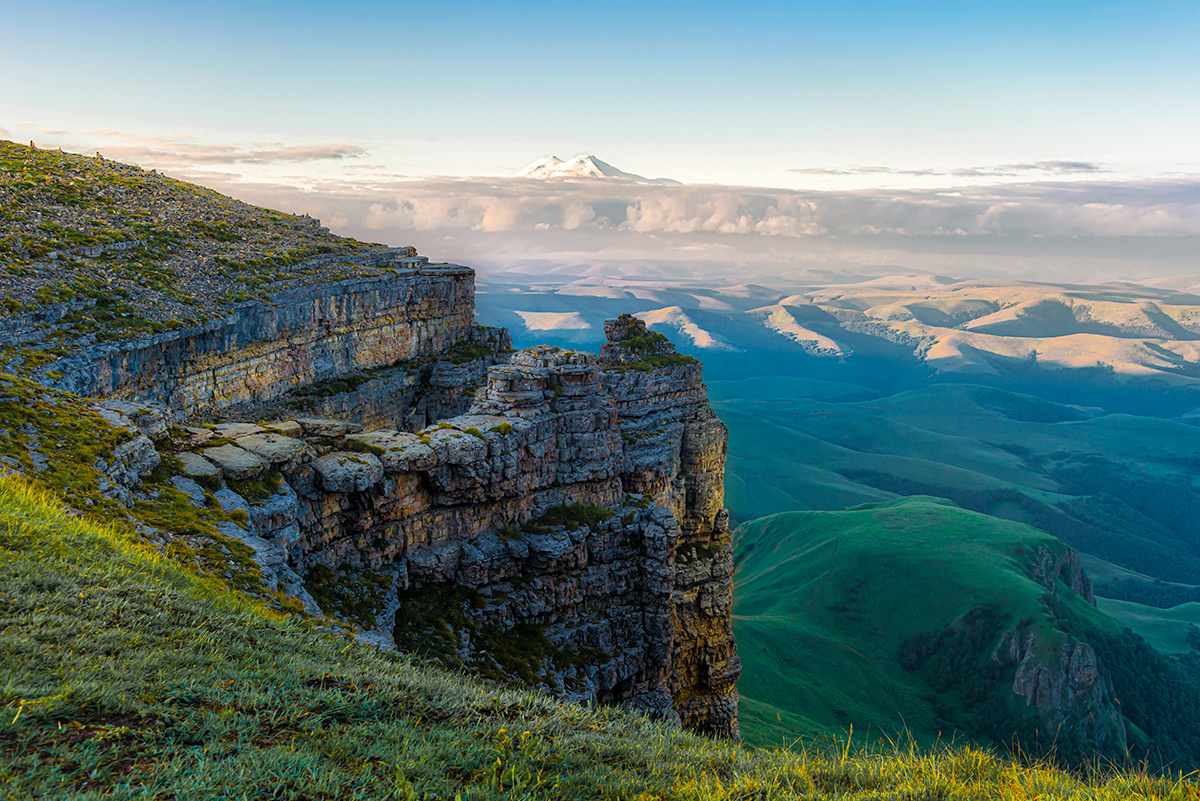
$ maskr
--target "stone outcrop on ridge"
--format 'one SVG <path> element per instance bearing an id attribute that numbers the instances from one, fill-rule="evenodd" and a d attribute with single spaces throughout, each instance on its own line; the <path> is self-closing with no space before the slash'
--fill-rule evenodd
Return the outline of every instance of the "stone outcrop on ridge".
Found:
<path id="1" fill-rule="evenodd" d="M 173 427 L 166 441 L 167 422 L 222 398 L 234 412 L 241 393 L 204 394 L 204 402 L 177 412 L 152 400 L 107 401 L 114 424 L 143 430 L 113 478 L 126 499 L 138 491 L 137 473 L 163 462 L 177 465 L 173 485 L 199 507 L 215 500 L 230 517 L 219 529 L 250 547 L 268 588 L 293 596 L 309 611 L 357 628 L 360 640 L 385 647 L 399 645 L 504 681 L 520 681 L 580 701 L 624 704 L 702 731 L 738 736 L 736 683 L 740 670 L 731 630 L 732 548 L 722 493 L 727 431 L 709 407 L 699 365 L 631 317 L 609 325 L 610 342 L 601 356 L 545 346 L 509 353 L 506 331 L 471 328 L 464 359 L 426 361 L 419 372 L 444 376 L 440 387 L 427 381 L 391 396 L 395 371 L 417 372 L 410 363 L 388 368 L 318 400 L 348 417 L 284 417 L 287 405 L 258 404 L 258 419 Z M 172 375 L 205 375 L 183 363 L 158 368 Z M 460 412 L 427 425 L 433 412 Z"/>
<path id="2" fill-rule="evenodd" d="M 364 640 L 384 645 L 441 642 L 440 657 L 510 680 L 519 672 L 530 683 L 578 700 L 623 703 L 701 730 L 737 736 L 736 681 L 740 671 L 731 631 L 731 541 L 722 501 L 726 430 L 708 407 L 698 364 L 686 362 L 655 369 L 635 369 L 585 353 L 542 347 L 511 353 L 506 362 L 487 368 L 487 380 L 465 413 L 415 431 L 383 428 L 360 432 L 359 427 L 322 419 L 214 427 L 222 445 L 187 450 L 189 472 L 201 458 L 235 482 L 271 471 L 281 478 L 270 498 L 248 505 L 250 542 L 258 553 L 277 558 L 267 569 L 284 590 L 300 581 L 304 605 L 338 617 L 356 611 Z M 543 658 L 514 665 L 495 645 L 522 636 Z M 445 610 L 442 619 L 421 622 L 426 606 Z"/>

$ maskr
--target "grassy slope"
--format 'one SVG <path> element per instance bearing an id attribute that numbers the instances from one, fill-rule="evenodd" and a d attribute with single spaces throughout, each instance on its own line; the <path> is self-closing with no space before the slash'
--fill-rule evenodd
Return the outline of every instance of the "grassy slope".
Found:
<path id="1" fill-rule="evenodd" d="M 1064 641 L 1089 641 L 1112 674 L 1130 734 L 1131 752 L 1168 763 L 1193 765 L 1200 761 L 1200 731 L 1191 717 L 1200 706 L 1200 682 L 1125 629 L 1124 622 L 1090 606 L 1058 581 L 1059 604 L 1049 603 L 1046 588 L 1032 579 L 1027 564 L 1037 549 L 1064 550 L 1060 542 L 1034 528 L 960 509 L 936 499 L 909 498 L 845 512 L 782 513 L 745 524 L 737 533 L 735 628 L 745 672 L 739 686 L 743 699 L 743 732 L 749 742 L 780 743 L 790 737 L 844 732 L 850 725 L 868 739 L 910 735 L 922 744 L 964 733 L 981 741 L 1001 743 L 1031 724 L 1027 710 L 1011 691 L 1012 668 L 991 679 L 970 679 L 994 699 L 989 706 L 963 700 L 963 687 L 936 688 L 921 671 L 909 672 L 902 667 L 902 644 L 911 637 L 961 623 L 964 615 L 982 604 L 996 604 L 1003 622 L 983 645 L 982 655 L 991 654 L 1004 630 L 1032 631 L 1046 655 Z M 1062 742 L 1055 747 L 1071 759 L 1079 745 Z M 956 676 L 968 675 L 978 667 L 969 663 L 954 670 Z M 1178 637 L 1178 627 L 1162 633 Z"/>
<path id="2" fill-rule="evenodd" d="M 1200 428 L 1157 419 L 1118 415 L 1092 416 L 1075 409 L 1008 392 L 970 385 L 936 385 L 883 398 L 851 402 L 790 397 L 760 389 L 751 396 L 729 397 L 714 404 L 731 433 L 727 500 L 738 522 L 788 510 L 831 509 L 914 494 L 945 497 L 974 510 L 1036 525 L 1080 550 L 1166 581 L 1191 582 L 1200 571 L 1200 497 L 1196 482 L 1200 449 Z M 1129 592 L 1147 590 L 1130 584 Z"/>
<path id="3" fill-rule="evenodd" d="M 1200 603 L 1191 602 L 1166 609 L 1161 609 L 1131 602 L 1100 598 L 1098 604 L 1099 609 L 1133 629 L 1159 651 L 1165 653 L 1190 654 L 1196 652 L 1193 632 L 1200 626 Z"/>
<path id="4" fill-rule="evenodd" d="M 982 601 L 1003 597 L 1012 622 L 1030 615 L 1048 629 L 1039 600 L 1046 590 L 1028 579 L 1018 565 L 1016 549 L 1061 548 L 1051 537 L 1018 524 L 999 521 L 928 499 L 914 498 L 859 511 L 781 514 L 748 523 L 738 531 L 735 630 L 745 670 L 739 686 L 743 697 L 803 716 L 818 731 L 835 732 L 853 725 L 856 731 L 894 737 L 906 729 L 922 743 L 950 733 L 926 699 L 930 692 L 918 677 L 901 669 L 896 656 L 905 638 L 949 624 Z M 743 727 L 748 740 L 765 743 L 786 734 L 769 720 L 764 728 Z"/>
<path id="5" fill-rule="evenodd" d="M 0 716 L 0 797 L 11 798 L 517 799 L 976 798 L 1200 799 L 1200 790 L 1191 780 L 1123 772 L 1087 782 L 1043 766 L 1019 766 L 975 749 L 765 752 L 676 733 L 610 708 L 592 710 L 557 703 L 541 695 L 503 690 L 327 637 L 294 618 L 280 617 L 148 551 L 119 532 L 68 513 L 48 496 L 0 475 Z"/>
<path id="6" fill-rule="evenodd" d="M 81 338 L 118 340 L 194 326 L 220 316 L 233 304 L 251 300 L 269 300 L 277 289 L 384 272 L 380 269 L 351 264 L 343 259 L 382 248 L 321 232 L 313 220 L 243 203 L 205 188 L 117 162 L 0 141 L 0 317 L 71 303 L 66 315 L 50 314 L 40 349 L 62 357 Z M 0 361 L 37 367 L 38 354 L 6 346 L 0 349 Z M 109 250 L 96 256 L 82 250 L 107 245 Z"/>

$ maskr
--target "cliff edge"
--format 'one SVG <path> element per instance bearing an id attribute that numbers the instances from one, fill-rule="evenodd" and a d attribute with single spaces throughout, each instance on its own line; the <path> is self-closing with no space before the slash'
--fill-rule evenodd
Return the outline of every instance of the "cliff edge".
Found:
<path id="1" fill-rule="evenodd" d="M 3 143 L 0 190 L 12 224 L 0 250 L 5 276 L 0 282 L 0 466 L 38 479 L 75 507 L 134 530 L 164 553 L 287 611 L 302 611 L 371 645 L 403 649 L 507 683 L 531 686 L 578 701 L 623 704 L 696 730 L 738 737 L 735 685 L 740 669 L 731 631 L 731 542 L 722 495 L 727 432 L 708 405 L 699 364 L 628 314 L 607 324 L 608 342 L 599 355 L 547 347 L 514 352 L 508 332 L 474 324 L 474 271 L 454 264 L 431 264 L 411 248 L 391 248 L 332 237 L 317 221 L 257 208 L 129 165 Z"/>

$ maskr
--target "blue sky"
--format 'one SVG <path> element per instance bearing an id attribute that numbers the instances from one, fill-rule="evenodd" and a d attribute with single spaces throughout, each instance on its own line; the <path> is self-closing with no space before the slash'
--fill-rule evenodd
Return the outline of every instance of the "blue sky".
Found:
<path id="1" fill-rule="evenodd" d="M 86 131 L 111 130 L 130 136 L 187 138 L 195 142 L 349 143 L 371 151 L 378 169 L 401 175 L 503 175 L 546 153 L 594 152 L 622 168 L 695 182 L 777 186 L 923 184 L 917 176 L 823 176 L 789 170 L 875 165 L 897 168 L 960 167 L 1057 159 L 1103 162 L 1126 176 L 1197 170 L 1200 123 L 1200 2 L 1003 2 L 579 3 L 88 3 L 52 2 L 0 2 L 0 74 L 20 79 L 0 81 L 0 123 L 12 138 L 26 138 L 19 122 L 71 133 L 30 138 L 84 143 Z M 293 163 L 279 177 L 302 173 Z"/>
<path id="2" fill-rule="evenodd" d="M 803 264 L 1082 280 L 1200 273 L 1200 0 L 1157 2 L 1066 0 L 693 3 L 658 2 L 548 3 L 109 2 L 0 0 L 0 136 L 131 162 L 203 184 L 251 202 L 320 217 L 336 231 L 479 266 L 610 264 L 619 272 L 673 260 L 765 276 Z M 541 156 L 591 153 L 629 173 L 679 180 L 683 185 L 515 180 L 514 173 Z"/>

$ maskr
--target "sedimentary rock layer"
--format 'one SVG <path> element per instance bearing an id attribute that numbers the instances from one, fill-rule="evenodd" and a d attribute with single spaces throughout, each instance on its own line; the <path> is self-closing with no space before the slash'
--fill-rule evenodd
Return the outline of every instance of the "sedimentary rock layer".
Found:
<path id="1" fill-rule="evenodd" d="M 368 642 L 441 643 L 443 655 L 510 680 L 519 671 L 526 681 L 575 699 L 628 704 L 701 731 L 738 735 L 735 682 L 740 672 L 730 625 L 732 557 L 722 486 L 727 432 L 708 406 L 699 365 L 659 343 L 665 355 L 653 366 L 623 358 L 618 346 L 601 356 L 546 347 L 517 352 L 489 370 L 468 412 L 414 433 L 393 428 L 361 431 L 362 425 L 305 419 L 272 427 L 220 426 L 220 446 L 194 450 L 227 474 L 277 470 L 284 480 L 275 496 L 248 509 L 256 551 L 278 557 L 269 570 L 314 608 L 326 598 L 355 599 L 324 612 L 360 611 Z M 640 321 L 609 333 L 633 342 L 646 333 Z M 512 661 L 511 644 L 522 637 L 522 649 L 540 657 Z"/>
<path id="2" fill-rule="evenodd" d="M 447 265 L 401 271 L 387 275 L 284 290 L 269 303 L 248 303 L 219 320 L 191 329 L 139 339 L 91 346 L 52 364 L 53 386 L 85 396 L 108 397 L 157 402 L 189 415 L 238 403 L 272 399 L 297 386 L 363 368 L 379 367 L 400 360 L 435 354 L 468 337 L 473 324 L 474 295 L 473 270 Z"/>

